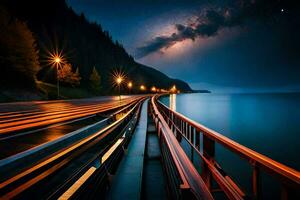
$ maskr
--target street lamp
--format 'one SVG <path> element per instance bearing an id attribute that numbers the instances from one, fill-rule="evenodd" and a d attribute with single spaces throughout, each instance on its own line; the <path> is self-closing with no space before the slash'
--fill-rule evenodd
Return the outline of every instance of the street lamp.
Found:
<path id="1" fill-rule="evenodd" d="M 155 93 L 157 90 L 155 86 L 154 85 L 151 89 L 151 91 Z"/>
<path id="2" fill-rule="evenodd" d="M 177 91 L 176 86 L 177 85 L 173 85 L 173 86 L 170 91 L 172 92 L 170 93 L 176 93 L 176 89 Z"/>
<path id="3" fill-rule="evenodd" d="M 61 61 L 62 60 L 58 57 L 57 57 L 55 58 L 54 59 L 55 63 L 59 64 Z"/>
<path id="4" fill-rule="evenodd" d="M 141 85 L 140 88 L 141 91 L 145 91 L 145 89 L 146 89 L 144 85 Z"/>
<path id="5" fill-rule="evenodd" d="M 53 57 L 53 62 L 56 66 L 57 72 L 57 97 L 59 100 L 59 66 L 61 65 L 62 59 L 62 58 L 57 55 Z"/>
<path id="6" fill-rule="evenodd" d="M 57 49 L 52 52 L 48 51 L 47 51 L 48 53 L 47 60 L 50 66 L 52 67 L 56 67 L 57 77 L 57 97 L 58 99 L 60 95 L 59 94 L 60 90 L 59 92 L 59 67 L 62 67 L 60 66 L 66 62 L 64 61 L 66 61 L 62 51 L 58 51 Z"/>
<path id="7" fill-rule="evenodd" d="M 120 91 L 121 84 L 123 81 L 123 77 L 119 75 L 119 76 L 116 77 L 116 81 L 115 79 L 117 86 L 118 84 L 119 96 L 119 100 L 121 100 L 121 96 Z"/>
<path id="8" fill-rule="evenodd" d="M 128 85 L 129 93 L 131 93 L 131 90 L 133 85 L 131 81 L 129 83 L 128 81 L 127 87 Z"/>
<path id="9" fill-rule="evenodd" d="M 119 100 L 121 100 L 121 86 L 124 82 L 126 80 L 126 76 L 125 76 L 124 72 L 116 70 L 117 71 L 113 71 L 112 76 L 112 83 L 114 87 L 118 87 L 119 96 Z"/>

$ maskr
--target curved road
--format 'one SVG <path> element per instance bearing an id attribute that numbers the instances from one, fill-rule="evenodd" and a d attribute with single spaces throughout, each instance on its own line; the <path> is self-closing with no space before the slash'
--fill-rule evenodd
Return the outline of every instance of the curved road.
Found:
<path id="1" fill-rule="evenodd" d="M 103 119 L 104 118 L 98 115 L 98 114 L 127 105 L 141 98 L 142 96 L 137 95 L 135 96 L 122 96 L 120 101 L 118 96 L 90 98 L 88 99 L 66 100 L 44 101 L 26 102 L 4 103 L 0 104 L 0 159 L 3 159 L 34 147 L 59 138 L 64 135 L 87 125 L 94 123 Z"/>

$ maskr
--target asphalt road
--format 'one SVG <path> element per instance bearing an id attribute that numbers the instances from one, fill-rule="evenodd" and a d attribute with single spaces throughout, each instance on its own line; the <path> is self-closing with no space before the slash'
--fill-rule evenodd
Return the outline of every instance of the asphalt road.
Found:
<path id="1" fill-rule="evenodd" d="M 101 120 L 105 118 L 97 114 L 126 105 L 136 100 L 142 96 L 122 96 L 120 101 L 118 96 L 113 97 L 102 97 L 85 99 L 71 100 L 40 101 L 30 102 L 26 102 L 6 103 L 0 104 L 0 160 L 37 146 L 59 138 L 64 135 L 78 129 Z"/>

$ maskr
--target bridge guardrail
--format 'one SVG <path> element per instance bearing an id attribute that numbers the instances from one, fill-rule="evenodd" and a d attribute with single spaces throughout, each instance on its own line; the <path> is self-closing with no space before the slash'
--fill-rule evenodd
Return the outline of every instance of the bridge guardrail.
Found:
<path id="1" fill-rule="evenodd" d="M 87 137 L 83 139 L 78 143 L 68 147 L 64 150 L 59 152 L 58 154 L 48 158 L 35 166 L 20 173 L 15 176 L 0 183 L 0 194 L 5 196 L 6 195 L 11 197 L 18 194 L 22 192 L 27 188 L 39 181 L 42 177 L 35 178 L 35 172 L 42 168 L 46 168 L 48 165 L 50 168 L 54 168 L 50 166 L 55 164 L 55 168 L 58 162 L 57 170 L 63 167 L 62 161 L 58 161 L 70 156 L 69 157 L 65 163 L 67 163 L 70 161 L 71 153 L 75 155 L 74 151 L 85 151 L 86 147 L 93 144 L 93 142 L 96 142 L 98 137 L 102 136 L 100 139 L 104 137 L 117 127 L 121 126 L 120 125 L 128 123 L 129 119 L 133 116 L 134 112 L 138 109 L 137 104 L 138 106 L 143 99 L 144 98 L 140 98 L 132 107 L 127 107 L 127 113 L 119 119 L 108 126 Z M 6 188 L 10 189 L 14 188 L 9 185 L 20 184 L 16 182 L 24 185 L 19 186 L 12 191 L 7 194 Z M 55 170 L 50 170 L 51 172 L 47 173 L 46 177 L 55 172 Z M 33 178 L 29 176 L 33 173 Z M 83 150 L 79 150 L 82 146 Z M 27 181 L 28 177 L 31 180 Z M 37 179 L 32 182 L 33 179 Z M 27 182 L 31 182 L 28 185 Z M 121 110 L 124 111 L 126 110 Z"/>
<path id="2" fill-rule="evenodd" d="M 261 197 L 261 193 L 260 174 L 261 169 L 263 169 L 271 175 L 279 178 L 281 185 L 281 199 L 287 199 L 292 196 L 296 192 L 300 190 L 300 172 L 271 159 L 232 140 L 192 120 L 177 112 L 170 109 L 157 99 L 160 96 L 156 96 L 155 99 L 157 106 L 168 125 L 177 138 L 183 137 L 189 143 L 192 148 L 192 154 L 197 153 L 202 159 L 202 173 L 201 175 L 209 189 L 211 189 L 212 178 L 218 183 L 221 190 L 224 191 L 229 199 L 244 199 L 246 195 L 238 186 L 221 168 L 215 160 L 215 143 L 218 143 L 222 145 L 227 149 L 247 160 L 252 167 L 252 193 L 250 196 L 257 200 Z M 203 138 L 201 142 L 200 138 L 201 133 Z"/>
<path id="3" fill-rule="evenodd" d="M 132 109 L 131 117 L 122 122 L 124 124 L 128 124 L 121 130 L 113 128 L 107 131 L 112 132 L 109 134 L 117 133 L 117 135 L 105 142 L 109 143 L 100 153 L 93 156 L 90 160 L 86 161 L 86 164 L 78 170 L 76 174 L 70 178 L 49 197 L 49 199 L 64 199 L 64 194 L 61 192 L 66 192 L 71 185 L 70 183 L 74 183 L 79 177 L 77 176 L 82 174 L 86 171 L 92 166 L 97 167 L 95 171 L 85 182 L 80 185 L 79 189 L 73 193 L 70 197 L 72 199 L 96 199 L 102 196 L 106 193 L 109 175 L 112 171 L 115 171 L 123 154 L 129 143 L 133 133 L 134 132 L 140 115 L 141 105 L 143 100 L 142 100 L 137 104 Z M 128 110 L 122 109 L 123 112 Z M 105 160 L 102 159 L 105 157 Z M 118 111 L 118 113 L 122 111 Z M 115 148 L 112 150 L 110 149 Z"/>
<path id="4" fill-rule="evenodd" d="M 89 135 L 102 128 L 110 124 L 111 122 L 116 121 L 116 115 L 130 109 L 139 99 L 136 100 L 131 102 L 127 105 L 123 106 L 120 110 L 118 110 L 113 113 L 107 118 L 95 123 L 79 129 L 69 133 L 56 140 L 49 142 L 33 148 L 17 154 L 4 159 L 0 161 L 0 181 L 3 181 L 10 176 L 14 176 L 11 172 L 13 168 L 14 173 L 18 173 L 31 164 L 35 163 L 44 158 L 69 145 L 71 145 L 75 142 L 89 136 Z M 119 108 L 119 106 L 105 110 L 106 112 L 112 110 Z"/>
<path id="5" fill-rule="evenodd" d="M 168 182 L 170 186 L 171 194 L 172 198 L 177 199 L 202 199 L 209 200 L 213 199 L 211 194 L 202 179 L 193 165 L 183 150 L 170 129 L 167 123 L 162 116 L 159 111 L 153 96 L 151 100 L 152 110 L 152 116 L 156 125 L 160 142 L 162 154 L 165 170 L 167 174 Z"/>

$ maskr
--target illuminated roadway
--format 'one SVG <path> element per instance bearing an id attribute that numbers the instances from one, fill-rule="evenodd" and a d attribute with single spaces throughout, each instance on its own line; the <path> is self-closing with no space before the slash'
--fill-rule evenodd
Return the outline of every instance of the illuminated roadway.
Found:
<path id="1" fill-rule="evenodd" d="M 39 145 L 58 139 L 66 134 L 83 127 L 101 120 L 105 118 L 105 116 L 101 116 L 102 113 L 106 113 L 124 106 L 133 102 L 140 98 L 140 96 L 122 96 L 121 102 L 118 97 L 102 97 L 85 99 L 71 100 L 44 101 L 28 102 L 4 103 L 0 104 L 0 159 L 2 159 L 32 148 Z"/>
<path id="2" fill-rule="evenodd" d="M 26 199 L 30 198 L 42 199 L 37 197 L 55 196 L 65 189 L 76 180 L 81 173 L 90 168 L 99 167 L 99 158 L 107 154 L 105 152 L 113 145 L 116 139 L 122 139 L 122 145 L 128 140 L 138 119 L 138 115 L 141 104 L 145 98 L 145 95 L 141 96 L 131 96 L 119 101 L 118 97 L 109 99 L 92 99 L 69 101 L 51 102 L 44 104 L 52 110 L 41 114 L 35 103 L 24 103 L 26 107 L 29 104 L 28 109 L 22 109 L 23 103 L 18 104 L 20 112 L 24 114 L 31 113 L 38 117 L 19 116 L 13 116 L 18 118 L 14 121 L 20 124 L 28 124 L 29 128 L 45 128 L 42 126 L 35 126 L 35 121 L 42 119 L 47 113 L 51 113 L 48 117 L 52 117 L 52 115 L 59 115 L 55 118 L 61 119 L 58 123 L 66 123 L 63 120 L 66 115 L 72 117 L 77 116 L 83 113 L 89 113 L 89 115 L 94 115 L 99 113 L 103 119 L 99 119 L 71 132 L 65 130 L 60 138 L 53 139 L 52 134 L 46 134 L 40 131 L 24 134 L 24 132 L 16 132 L 1 133 L 5 135 L 2 139 L 14 149 L 15 144 L 8 140 L 25 136 L 29 142 L 36 140 L 35 138 L 39 135 L 46 138 L 52 138 L 47 142 L 36 146 L 27 150 L 0 160 L 0 199 L 9 199 L 20 195 Z M 15 104 L 1 104 L 8 110 L 1 112 L 10 115 L 16 115 L 17 111 L 9 111 L 8 106 L 14 108 Z M 64 112 L 57 114 L 62 109 L 57 110 L 58 103 L 67 103 L 68 109 L 64 109 Z M 78 115 L 78 109 L 84 106 L 87 106 L 86 110 L 82 110 Z M 111 161 L 112 155 L 106 161 L 108 167 Z M 70 115 L 69 109 L 76 110 Z M 24 140 L 20 140 L 20 146 L 24 144 Z M 122 152 L 122 148 L 118 148 L 117 152 Z M 89 105 L 97 107 L 91 109 Z M 27 119 L 26 123 L 22 122 Z M 30 126 L 32 121 L 33 127 Z M 119 154 L 113 153 L 114 156 Z M 85 118 L 80 123 L 86 120 Z"/>

